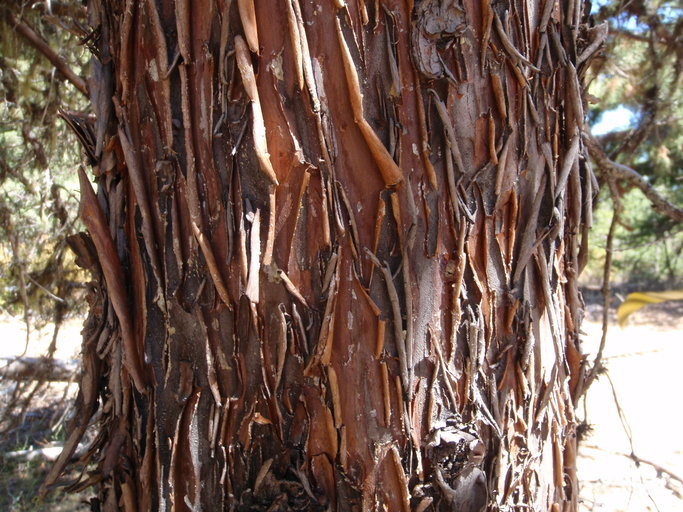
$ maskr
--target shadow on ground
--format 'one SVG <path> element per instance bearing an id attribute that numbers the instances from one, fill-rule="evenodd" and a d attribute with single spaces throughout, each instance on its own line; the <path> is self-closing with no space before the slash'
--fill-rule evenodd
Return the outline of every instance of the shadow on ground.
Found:
<path id="1" fill-rule="evenodd" d="M 71 400 L 52 403 L 49 398 L 50 391 L 41 393 L 40 401 L 48 404 L 29 409 L 22 415 L 4 414 L 3 429 L 0 440 L 0 510 L 10 512 L 70 512 L 91 510 L 84 502 L 87 498 L 87 494 L 68 494 L 58 489 L 48 495 L 44 501 L 37 498 L 37 493 L 54 460 L 61 450 L 61 445 L 65 435 L 64 416 L 69 410 Z M 0 385 L 0 393 L 4 399 L 12 394 L 12 384 L 3 381 Z"/>

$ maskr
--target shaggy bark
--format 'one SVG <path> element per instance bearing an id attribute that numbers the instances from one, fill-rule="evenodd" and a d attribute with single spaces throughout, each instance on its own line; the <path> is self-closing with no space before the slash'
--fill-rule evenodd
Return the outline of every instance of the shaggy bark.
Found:
<path id="1" fill-rule="evenodd" d="M 98 50 L 89 87 L 96 116 L 93 131 L 97 196 L 82 173 L 82 208 L 90 236 L 71 240 L 83 263 L 97 275 L 84 340 L 85 371 L 74 433 L 49 481 L 53 482 L 96 409 L 100 433 L 87 455 L 98 466 L 86 483 L 97 483 L 101 510 L 511 510 L 521 506 L 541 510 L 577 510 L 575 403 L 585 373 L 578 337 L 582 303 L 577 286 L 595 181 L 583 155 L 581 77 L 587 63 L 583 2 L 396 1 L 122 1 L 90 0 L 89 11 Z"/>

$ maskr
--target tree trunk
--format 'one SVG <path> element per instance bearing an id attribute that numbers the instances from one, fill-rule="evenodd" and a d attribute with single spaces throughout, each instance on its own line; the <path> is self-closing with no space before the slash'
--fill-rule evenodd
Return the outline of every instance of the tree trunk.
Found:
<path id="1" fill-rule="evenodd" d="M 84 339 L 84 375 L 74 431 L 51 483 L 96 409 L 100 434 L 88 452 L 97 469 L 86 483 L 98 483 L 101 510 L 459 510 L 577 510 L 575 401 L 581 391 L 584 369 L 578 338 L 582 307 L 576 279 L 585 259 L 585 238 L 595 181 L 583 156 L 581 78 L 587 64 L 584 2 L 417 0 L 89 1 L 95 57 L 89 88 L 96 116 L 92 131 L 97 195 L 81 170 L 83 216 L 90 234 L 70 241 L 96 278 Z"/>

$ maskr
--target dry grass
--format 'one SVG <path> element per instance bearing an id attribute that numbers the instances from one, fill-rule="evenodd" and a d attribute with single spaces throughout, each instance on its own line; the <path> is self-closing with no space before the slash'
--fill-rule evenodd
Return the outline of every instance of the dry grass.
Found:
<path id="1" fill-rule="evenodd" d="M 0 380 L 0 511 L 25 512 L 45 512 L 50 511 L 65 512 L 89 510 L 82 502 L 86 495 L 68 495 L 56 489 L 43 502 L 36 497 L 36 493 L 53 462 L 38 453 L 40 449 L 53 447 L 52 457 L 64 438 L 65 420 L 69 413 L 77 386 L 64 383 L 39 383 L 35 381 L 19 383 Z M 21 322 L 4 316 L 0 320 L 0 358 L 21 354 L 25 347 L 25 327 Z M 71 321 L 61 330 L 56 358 L 67 359 L 77 356 L 80 346 L 79 321 Z M 52 339 L 51 329 L 33 332 L 24 355 L 34 357 L 42 355 Z"/>
<path id="2" fill-rule="evenodd" d="M 35 512 L 89 510 L 80 503 L 85 497 L 81 495 L 68 495 L 58 490 L 52 493 L 42 502 L 35 495 L 50 468 L 51 460 L 55 457 L 64 438 L 64 417 L 72 400 L 60 400 L 64 393 L 56 385 L 39 391 L 26 413 L 19 416 L 11 413 L 5 417 L 0 440 L 0 511 Z M 0 392 L 5 399 L 11 389 L 11 384 L 0 382 Z M 48 457 L 41 455 L 38 451 L 47 447 Z M 73 391 L 66 396 L 73 395 Z"/>

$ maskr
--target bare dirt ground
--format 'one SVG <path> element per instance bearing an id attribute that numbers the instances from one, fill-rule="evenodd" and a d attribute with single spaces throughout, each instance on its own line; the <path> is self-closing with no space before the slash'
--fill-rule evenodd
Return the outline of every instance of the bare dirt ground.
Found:
<path id="1" fill-rule="evenodd" d="M 581 512 L 595 511 L 626 512 L 657 511 L 683 511 L 683 402 L 680 397 L 683 389 L 683 305 L 681 301 L 649 306 L 633 314 L 625 328 L 617 326 L 615 315 L 611 314 L 604 357 L 607 373 L 599 378 L 588 392 L 585 418 L 592 427 L 580 445 L 578 469 L 581 486 Z M 594 356 L 600 343 L 602 307 L 588 303 L 587 318 L 583 325 L 584 337 L 584 351 Z"/>
<path id="2" fill-rule="evenodd" d="M 581 485 L 581 512 L 602 512 L 683 511 L 683 400 L 683 302 L 650 306 L 632 315 L 628 327 L 619 328 L 612 313 L 604 357 L 607 370 L 589 390 L 585 409 L 581 404 L 578 420 L 586 420 L 591 427 L 581 442 L 578 468 Z M 82 511 L 84 495 L 71 497 L 56 494 L 46 503 L 35 502 L 35 493 L 49 465 L 49 461 L 35 459 L 31 461 L 8 457 L 8 452 L 57 444 L 63 433 L 50 427 L 55 421 L 55 404 L 63 403 L 64 387 L 52 386 L 51 398 L 38 399 L 10 441 L 0 439 L 0 510 L 21 511 Z M 587 317 L 583 325 L 584 336 L 582 340 L 584 350 L 592 359 L 598 347 L 601 333 L 599 297 L 587 293 Z M 22 323 L 0 316 L 0 358 L 19 354 L 24 350 L 25 331 Z M 70 359 L 78 355 L 80 343 L 80 321 L 70 321 L 61 329 L 56 358 Z M 51 331 L 47 329 L 32 336 L 26 356 L 40 356 L 50 343 Z M 0 414 L 8 388 L 7 383 L 0 382 Z"/>

